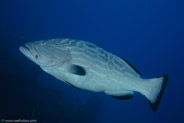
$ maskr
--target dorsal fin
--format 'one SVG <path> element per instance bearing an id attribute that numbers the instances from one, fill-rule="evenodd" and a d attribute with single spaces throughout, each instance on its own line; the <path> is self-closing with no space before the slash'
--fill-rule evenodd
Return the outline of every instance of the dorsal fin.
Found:
<path id="1" fill-rule="evenodd" d="M 142 74 L 130 63 L 125 59 L 124 58 L 120 58 L 127 63 L 131 68 L 135 70 L 135 72 L 139 74 L 141 77 Z"/>

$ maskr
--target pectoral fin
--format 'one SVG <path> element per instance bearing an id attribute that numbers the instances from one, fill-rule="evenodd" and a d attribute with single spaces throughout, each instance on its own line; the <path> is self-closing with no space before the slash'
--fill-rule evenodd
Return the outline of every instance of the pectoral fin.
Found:
<path id="1" fill-rule="evenodd" d="M 64 82 L 71 86 L 77 89 L 81 89 L 77 87 L 66 81 Z"/>
<path id="2" fill-rule="evenodd" d="M 81 76 L 85 76 L 86 74 L 86 69 L 82 66 L 74 64 L 71 64 L 69 67 L 68 72 L 72 74 L 75 74 Z"/>

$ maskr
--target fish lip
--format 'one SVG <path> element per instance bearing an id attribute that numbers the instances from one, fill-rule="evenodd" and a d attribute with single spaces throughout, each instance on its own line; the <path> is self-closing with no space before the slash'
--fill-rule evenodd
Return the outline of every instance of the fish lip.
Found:
<path id="1" fill-rule="evenodd" d="M 19 49 L 23 54 L 27 56 L 29 53 L 32 57 L 33 55 L 31 51 L 31 47 L 27 44 L 24 45 L 26 46 L 20 46 Z"/>
<path id="2" fill-rule="evenodd" d="M 31 46 L 29 44 L 25 44 L 25 48 L 28 48 L 26 49 L 31 50 Z"/>

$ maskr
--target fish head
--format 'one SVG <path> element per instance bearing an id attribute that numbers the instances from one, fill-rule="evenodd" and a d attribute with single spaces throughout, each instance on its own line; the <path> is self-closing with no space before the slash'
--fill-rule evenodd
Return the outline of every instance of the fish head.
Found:
<path id="1" fill-rule="evenodd" d="M 68 47 L 62 46 L 57 46 L 57 43 L 53 42 L 55 41 L 47 40 L 49 41 L 41 40 L 43 41 L 30 42 L 25 44 L 25 46 L 20 46 L 19 49 L 22 53 L 32 61 L 41 67 L 45 67 L 43 68 L 50 67 L 58 67 L 58 66 L 70 61 L 72 59 L 71 57 L 70 50 L 66 48 Z"/>

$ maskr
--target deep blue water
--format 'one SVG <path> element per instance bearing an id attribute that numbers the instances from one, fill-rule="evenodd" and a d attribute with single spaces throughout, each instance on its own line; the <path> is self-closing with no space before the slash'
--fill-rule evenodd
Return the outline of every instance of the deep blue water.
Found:
<path id="1" fill-rule="evenodd" d="M 41 123 L 133 123 L 180 123 L 184 122 L 184 82 L 183 78 L 184 68 L 184 4 L 184 0 L 1 0 L 0 3 L 0 119 L 8 120 L 25 119 L 34 119 Z M 141 94 L 136 94 L 132 100 L 124 101 L 120 101 L 113 98 L 102 93 L 96 93 L 84 90 L 79 90 L 69 86 L 44 72 L 36 65 L 19 52 L 18 47 L 26 42 L 53 38 L 68 38 L 84 40 L 94 43 L 99 46 L 110 52 L 126 59 L 136 67 L 142 73 L 144 78 L 150 78 L 169 73 L 170 77 L 162 100 L 156 113 L 152 112 L 145 98 Z"/>

